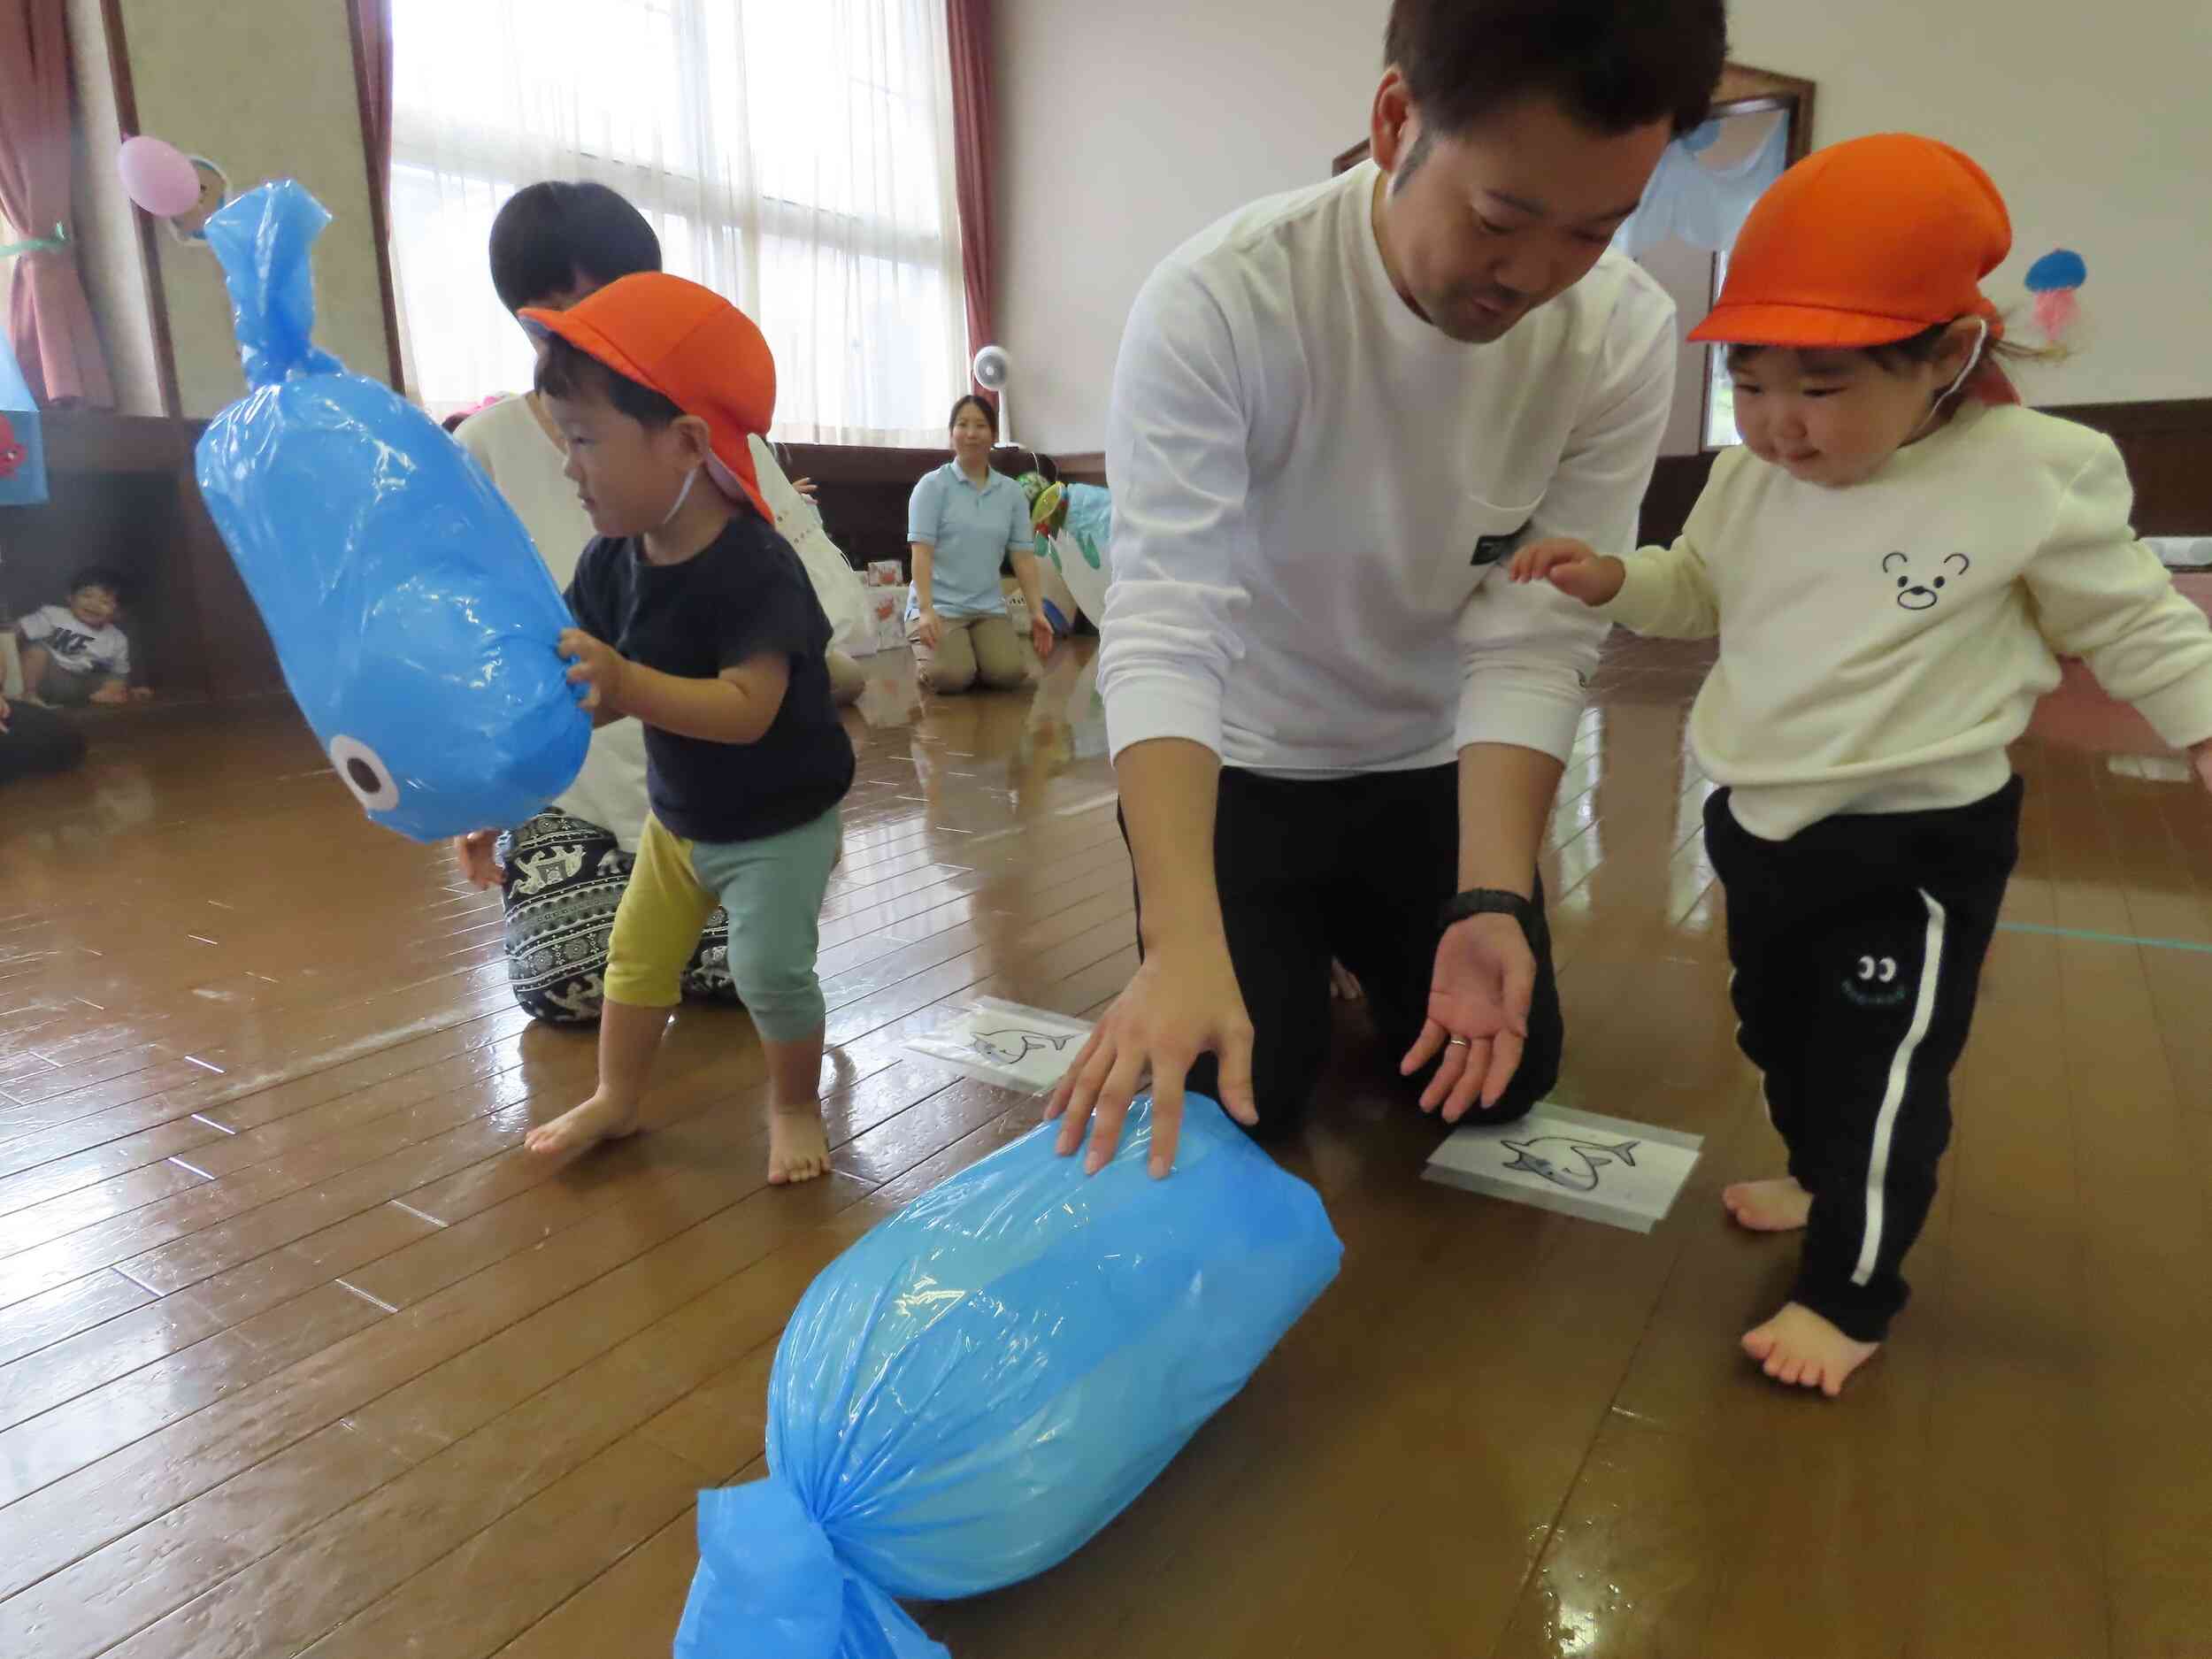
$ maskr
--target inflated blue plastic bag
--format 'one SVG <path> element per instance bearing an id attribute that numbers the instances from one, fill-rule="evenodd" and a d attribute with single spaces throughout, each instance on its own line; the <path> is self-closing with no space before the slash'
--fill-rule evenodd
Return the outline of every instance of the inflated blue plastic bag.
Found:
<path id="1" fill-rule="evenodd" d="M 522 524 L 467 454 L 426 414 L 312 345 L 311 244 L 330 217 L 298 183 L 287 180 L 252 189 L 214 214 L 204 232 L 225 271 L 249 392 L 213 420 L 196 446 L 198 487 L 269 631 L 288 687 L 338 773 L 373 820 L 420 841 L 525 822 L 571 784 L 584 761 L 591 728 L 556 648 L 570 612 Z"/>
<path id="2" fill-rule="evenodd" d="M 1065 1559 L 1135 1498 L 1213 1412 L 1234 1394 L 1337 1271 L 1342 1249 L 1315 1191 L 1273 1164 L 1210 1099 L 1189 1096 L 1173 1175 L 1149 1178 L 1150 1100 L 1137 1103 L 1114 1160 L 1094 1178 L 1052 1149 L 1058 1125 L 1048 1125 L 949 1179 L 871 1231 L 818 1275 L 786 1327 L 769 1384 L 766 1479 L 702 1494 L 698 1523 L 701 1559 L 674 1647 L 675 1659 L 943 1659 L 894 1598 L 935 1600 L 977 1594 L 1030 1577 Z"/>

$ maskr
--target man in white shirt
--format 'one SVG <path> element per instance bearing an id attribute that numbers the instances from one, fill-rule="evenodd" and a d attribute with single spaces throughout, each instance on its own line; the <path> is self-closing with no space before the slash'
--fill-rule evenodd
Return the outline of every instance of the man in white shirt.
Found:
<path id="1" fill-rule="evenodd" d="M 1665 422 L 1678 347 L 1672 304 L 1651 278 L 1608 248 L 1672 136 L 1703 120 L 1726 53 L 1724 0 L 1394 0 L 1371 122 L 1371 161 L 1324 187 L 1256 204 L 1206 231 L 1162 264 L 1136 301 L 1116 373 L 1106 453 L 1117 512 L 1100 680 L 1137 883 L 1143 964 L 1053 1097 L 1070 1152 L 1096 1110 L 1087 1163 L 1103 1164 L 1144 1074 L 1155 1077 L 1153 1173 L 1171 1166 L 1186 1078 L 1249 1126 L 1280 1133 L 1296 1122 L 1327 1052 L 1331 953 L 1355 973 L 1423 1107 L 1454 1123 L 1479 1105 L 1491 1122 L 1525 1112 L 1555 1081 L 1563 1035 L 1536 870 L 1542 833 L 1605 628 L 1555 598 L 1509 584 L 1500 564 L 1524 536 L 1571 534 L 1609 551 L 1627 551 Z"/>

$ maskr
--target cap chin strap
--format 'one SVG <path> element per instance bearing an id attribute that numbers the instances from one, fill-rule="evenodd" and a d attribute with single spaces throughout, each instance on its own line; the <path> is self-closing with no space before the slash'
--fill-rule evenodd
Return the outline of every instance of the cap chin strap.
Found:
<path id="1" fill-rule="evenodd" d="M 664 530 L 683 508 L 699 475 L 699 469 L 695 466 L 687 476 L 672 505 L 656 528 Z"/>
<path id="2" fill-rule="evenodd" d="M 1990 326 L 1986 319 L 1975 318 L 1979 333 L 1965 365 L 1951 383 L 1934 401 L 1927 415 L 1913 430 L 1907 442 L 1918 437 L 1947 401 L 1959 392 L 1977 369 L 1990 337 Z"/>

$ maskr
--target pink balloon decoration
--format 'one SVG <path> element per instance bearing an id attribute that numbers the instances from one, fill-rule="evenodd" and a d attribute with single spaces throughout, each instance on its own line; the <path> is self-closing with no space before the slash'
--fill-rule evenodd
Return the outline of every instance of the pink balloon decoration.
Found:
<path id="1" fill-rule="evenodd" d="M 142 134 L 123 142 L 117 164 L 127 194 L 138 208 L 157 218 L 168 218 L 191 208 L 199 197 L 199 180 L 192 163 L 174 147 L 160 139 Z"/>

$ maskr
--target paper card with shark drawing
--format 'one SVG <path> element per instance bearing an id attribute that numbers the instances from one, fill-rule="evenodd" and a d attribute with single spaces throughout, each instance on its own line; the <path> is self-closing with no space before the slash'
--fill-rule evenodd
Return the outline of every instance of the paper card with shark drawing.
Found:
<path id="1" fill-rule="evenodd" d="M 1463 1126 L 1438 1148 L 1424 1171 L 1428 1179 L 1646 1233 L 1667 1215 L 1700 1156 L 1702 1137 L 1546 1103 L 1515 1123 L 1491 1127 Z"/>
<path id="2" fill-rule="evenodd" d="M 1092 1028 L 1087 1024 L 1045 1010 L 986 997 L 958 1010 L 946 1024 L 909 1040 L 904 1046 L 910 1051 L 976 1078 L 1035 1095 L 1054 1087 L 1079 1052 Z"/>

